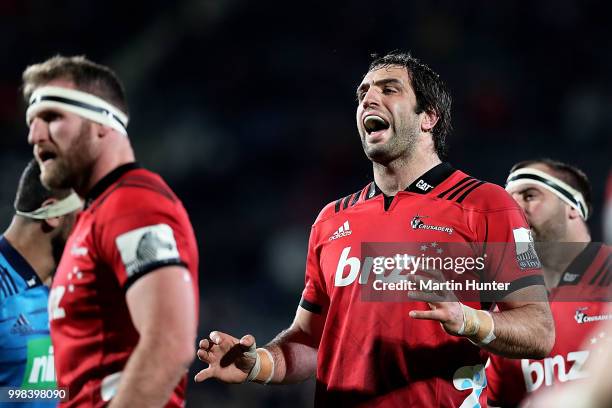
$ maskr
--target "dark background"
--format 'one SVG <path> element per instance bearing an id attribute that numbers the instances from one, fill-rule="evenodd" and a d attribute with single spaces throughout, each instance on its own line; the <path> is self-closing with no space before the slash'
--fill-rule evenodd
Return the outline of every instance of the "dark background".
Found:
<path id="1" fill-rule="evenodd" d="M 517 161 L 546 155 L 581 166 L 593 182 L 595 212 L 589 222 L 595 240 L 602 240 L 601 219 L 605 181 L 610 169 L 612 116 L 609 8 L 592 1 L 484 2 L 429 1 L 259 2 L 240 0 L 208 1 L 89 1 L 0 0 L 0 159 L 0 215 L 8 226 L 17 178 L 31 154 L 19 91 L 21 73 L 26 66 L 57 54 L 83 54 L 116 70 L 125 83 L 131 110 L 130 134 L 140 162 L 163 176 L 182 199 L 191 216 L 199 240 L 201 259 L 201 336 L 216 328 L 239 336 L 252 332 L 262 345 L 291 323 L 302 289 L 307 240 L 311 223 L 324 204 L 355 191 L 370 181 L 372 168 L 363 154 L 355 125 L 355 89 L 367 69 L 371 53 L 408 49 L 442 75 L 454 96 L 449 162 L 476 177 L 503 185 L 509 167 Z M 192 406 L 242 407 L 311 406 L 314 386 L 313 382 L 285 387 L 229 386 L 213 382 L 190 385 L 188 402 Z M 197 361 L 192 371 L 204 367 Z"/>

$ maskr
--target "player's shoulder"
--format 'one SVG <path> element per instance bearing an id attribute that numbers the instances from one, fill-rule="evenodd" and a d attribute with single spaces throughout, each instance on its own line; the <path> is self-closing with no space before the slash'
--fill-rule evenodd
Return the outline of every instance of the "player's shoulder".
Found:
<path id="1" fill-rule="evenodd" d="M 368 193 L 371 189 L 372 183 L 369 183 L 367 186 L 355 192 L 339 197 L 325 205 L 319 213 L 313 225 L 317 225 L 321 223 L 339 216 L 346 216 L 347 212 L 365 202 L 369 198 Z"/>
<path id="2" fill-rule="evenodd" d="M 0 237 L 0 279 L 3 283 L 1 292 L 7 297 L 20 294 L 32 287 L 38 282 L 40 282 L 31 266 L 19 253 L 4 237 Z"/>
<path id="3" fill-rule="evenodd" d="M 608 288 L 612 287 L 612 279 L 609 278 L 612 267 L 612 247 L 604 243 L 591 242 L 582 252 L 572 264 L 573 267 L 585 269 L 585 273 L 588 277 L 587 282 L 594 285 Z M 606 294 L 609 299 L 609 288 Z"/>
<path id="4" fill-rule="evenodd" d="M 520 210 L 520 208 L 516 202 L 503 187 L 493 183 L 484 181 L 482 185 L 471 193 L 464 202 L 466 207 L 469 206 L 484 211 L 489 211 L 509 209 L 516 209 Z"/>
<path id="5" fill-rule="evenodd" d="M 7 268 L 0 264 L 0 278 L 3 284 L 0 291 L 0 305 L 4 305 L 4 301 L 10 297 L 18 293 L 17 285 L 12 275 Z"/>
<path id="6" fill-rule="evenodd" d="M 438 194 L 437 198 L 444 199 L 458 204 L 467 210 L 472 210 L 486 212 L 490 211 L 511 210 L 520 210 L 519 206 L 503 187 L 491 182 L 480 180 L 461 171 L 457 170 L 452 179 L 445 183 L 444 190 Z"/>
<path id="7" fill-rule="evenodd" d="M 137 168 L 123 175 L 117 182 L 114 187 L 114 190 L 122 192 L 118 196 L 126 195 L 127 196 L 132 195 L 145 194 L 154 195 L 165 198 L 172 201 L 176 201 L 177 197 L 160 175 L 144 168 Z"/>
<path id="8" fill-rule="evenodd" d="M 118 212 L 135 208 L 154 208 L 177 202 L 178 200 L 175 194 L 159 175 L 153 172 L 143 168 L 135 168 L 124 173 L 116 180 L 97 198 L 92 202 L 92 210 L 112 209 L 111 211 Z"/>

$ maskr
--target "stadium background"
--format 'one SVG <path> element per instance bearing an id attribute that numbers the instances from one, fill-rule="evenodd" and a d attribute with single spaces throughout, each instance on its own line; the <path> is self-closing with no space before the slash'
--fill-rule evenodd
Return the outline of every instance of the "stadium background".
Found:
<path id="1" fill-rule="evenodd" d="M 610 169 L 612 117 L 610 32 L 606 9 L 593 2 L 556 1 L 493 3 L 482 0 L 458 4 L 451 1 L 415 2 L 251 2 L 243 0 L 126 1 L 108 0 L 103 3 L 82 1 L 0 0 L 0 161 L 0 220 L 8 226 L 17 178 L 31 154 L 19 91 L 21 73 L 25 66 L 56 54 L 82 54 L 114 68 L 125 83 L 131 110 L 130 135 L 141 163 L 164 176 L 185 203 L 195 227 L 201 251 L 201 336 L 216 328 L 239 336 L 251 331 L 263 344 L 290 323 L 302 289 L 305 254 L 310 225 L 323 205 L 356 190 L 370 181 L 371 169 L 362 152 L 355 127 L 355 89 L 370 62 L 369 53 L 399 49 L 410 50 L 444 77 L 454 97 L 453 114 L 454 132 L 449 139 L 451 163 L 479 178 L 502 184 L 510 166 L 518 160 L 548 155 L 583 167 L 593 182 L 595 211 L 589 223 L 595 240 L 602 240 L 601 219 L 605 181 Z M 281 387 L 229 386 L 213 382 L 190 385 L 188 403 L 192 406 L 312 406 L 313 380 L 306 384 Z M 196 360 L 192 372 L 204 366 Z"/>

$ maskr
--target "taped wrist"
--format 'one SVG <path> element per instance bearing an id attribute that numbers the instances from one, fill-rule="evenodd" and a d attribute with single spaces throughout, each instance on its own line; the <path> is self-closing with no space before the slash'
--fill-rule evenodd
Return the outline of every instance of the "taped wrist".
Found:
<path id="1" fill-rule="evenodd" d="M 463 304 L 461 303 L 463 315 L 463 322 L 458 334 L 466 337 L 475 344 L 482 345 L 486 345 L 493 341 L 496 337 L 494 333 L 494 322 L 490 313 L 482 310 L 477 310 Z"/>
<path id="2" fill-rule="evenodd" d="M 259 374 L 261 370 L 261 360 L 257 351 L 255 342 L 248 350 L 249 351 L 244 352 L 244 356 L 251 358 L 255 358 L 255 363 L 248 375 L 245 382 L 251 382 L 255 380 Z"/>
<path id="3" fill-rule="evenodd" d="M 255 364 L 249 373 L 246 382 L 256 382 L 264 384 L 268 384 L 274 376 L 275 364 L 271 352 L 265 348 L 261 348 L 255 349 L 255 344 L 244 354 L 256 359 Z"/>

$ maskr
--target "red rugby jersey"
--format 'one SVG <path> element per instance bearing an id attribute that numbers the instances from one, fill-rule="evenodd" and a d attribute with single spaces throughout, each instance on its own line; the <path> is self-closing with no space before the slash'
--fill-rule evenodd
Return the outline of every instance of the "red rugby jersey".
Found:
<path id="1" fill-rule="evenodd" d="M 79 215 L 74 229 L 68 241 L 53 281 L 49 305 L 49 314 L 58 386 L 68 387 L 70 400 L 61 405 L 67 407 L 103 407 L 112 398 L 120 381 L 121 372 L 137 344 L 139 336 L 132 322 L 126 301 L 126 291 L 137 279 L 158 268 L 169 265 L 184 265 L 189 271 L 193 284 L 195 299 L 198 300 L 198 255 L 195 237 L 187 214 L 180 201 L 159 176 L 132 163 L 117 168 L 106 176 L 93 188 L 86 201 L 86 208 Z M 167 405 L 173 407 L 183 406 L 186 376 L 179 383 Z"/>
<path id="2" fill-rule="evenodd" d="M 555 322 L 556 336 L 555 344 L 549 356 L 543 360 L 511 359 L 492 355 L 486 370 L 489 386 L 489 404 L 502 407 L 518 406 L 521 401 L 533 393 L 564 382 L 585 378 L 589 376 L 582 368 L 593 352 L 603 341 L 608 341 L 611 334 L 602 330 L 606 321 L 612 319 L 612 313 L 609 309 L 612 253 L 609 246 L 598 243 L 590 243 L 572 262 L 563 274 L 558 285 L 549 292 L 550 307 Z"/>
<path id="3" fill-rule="evenodd" d="M 531 285 L 544 285 L 540 269 L 521 268 L 514 249 L 514 235 L 526 231 L 527 224 L 522 211 L 504 189 L 496 185 L 479 181 L 443 162 L 425 173 L 406 189 L 391 199 L 384 196 L 374 182 L 355 193 L 329 204 L 323 209 L 312 227 L 307 258 L 305 285 L 300 306 L 307 310 L 327 316 L 318 353 L 315 406 L 420 407 L 450 407 L 486 405 L 484 366 L 489 354 L 466 339 L 446 334 L 438 322 L 411 319 L 408 314 L 411 309 L 430 310 L 425 302 L 402 302 L 364 301 L 361 290 L 368 284 L 371 264 L 365 268 L 360 246 L 365 242 L 441 243 L 445 242 L 468 243 L 512 243 L 512 253 L 492 259 L 483 275 L 472 275 L 476 280 L 510 282 L 509 292 Z M 481 307 L 479 302 L 470 302 L 471 307 Z"/>

